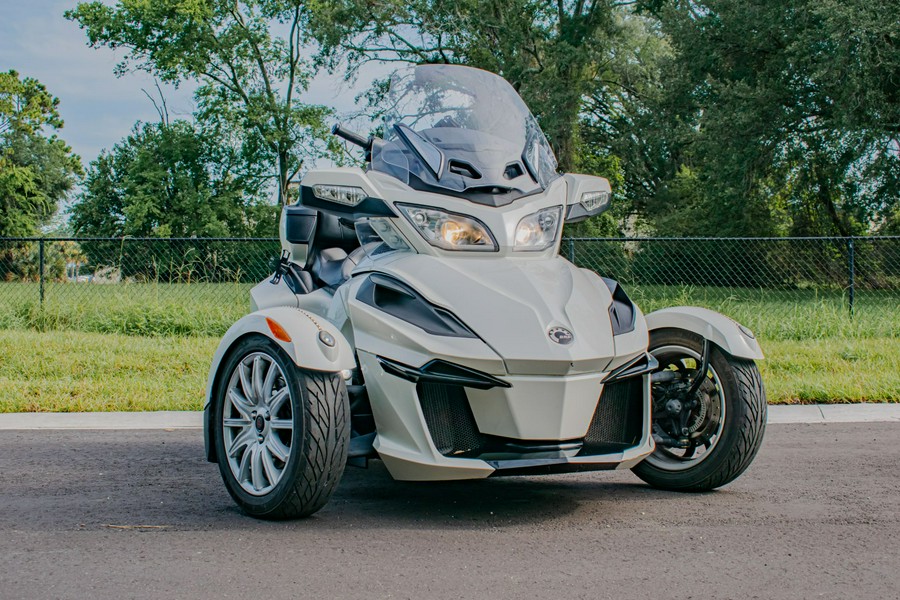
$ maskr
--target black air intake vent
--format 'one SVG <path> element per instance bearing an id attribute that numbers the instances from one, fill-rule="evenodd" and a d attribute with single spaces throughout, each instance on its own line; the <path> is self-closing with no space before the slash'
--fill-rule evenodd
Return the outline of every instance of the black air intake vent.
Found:
<path id="1" fill-rule="evenodd" d="M 459 386 L 430 383 L 420 383 L 417 387 L 418 396 L 429 432 L 436 447 L 441 454 L 448 456 L 476 453 L 485 445 L 486 441 L 478 429 L 463 387 Z"/>
<path id="2" fill-rule="evenodd" d="M 580 455 L 591 455 L 617 451 L 634 446 L 639 442 L 643 431 L 643 399 L 644 377 L 636 377 L 605 385 L 584 441 L 585 446 Z"/>

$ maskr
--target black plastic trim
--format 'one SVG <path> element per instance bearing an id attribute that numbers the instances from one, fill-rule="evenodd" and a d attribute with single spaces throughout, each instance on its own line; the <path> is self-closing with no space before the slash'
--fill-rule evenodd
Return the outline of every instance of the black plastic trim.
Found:
<path id="1" fill-rule="evenodd" d="M 367 217 L 394 217 L 398 216 L 389 203 L 381 199 L 371 197 L 367 197 L 355 206 L 347 206 L 318 198 L 314 193 L 311 186 L 301 186 L 300 204 L 307 207 L 340 217 L 344 217 L 353 221 Z"/>
<path id="2" fill-rule="evenodd" d="M 609 278 L 601 277 L 611 292 L 613 301 L 608 310 L 614 336 L 632 332 L 635 328 L 636 320 L 636 307 L 618 282 Z"/>
<path id="3" fill-rule="evenodd" d="M 285 208 L 285 238 L 289 243 L 298 244 L 311 244 L 315 233 L 318 214 L 316 210 L 299 205 L 293 205 Z"/>
<path id="4" fill-rule="evenodd" d="M 601 383 L 607 384 L 642 375 L 655 371 L 659 366 L 658 361 L 650 353 L 645 353 L 632 360 L 609 373 Z"/>
<path id="5" fill-rule="evenodd" d="M 414 190 L 448 196 L 465 200 L 481 205 L 495 207 L 501 207 L 506 206 L 519 199 L 542 193 L 543 189 L 526 192 L 513 188 L 507 188 L 500 185 L 494 186 L 474 186 L 462 191 L 455 191 L 428 184 L 414 174 L 409 172 L 408 185 Z M 497 192 L 487 191 L 495 188 Z"/>
<path id="6" fill-rule="evenodd" d="M 466 367 L 438 359 L 433 360 L 420 367 L 414 367 L 379 356 L 377 360 L 385 372 L 414 383 L 436 383 L 468 387 L 485 390 L 497 387 L 510 388 L 511 384 L 488 374 Z"/>
<path id="7" fill-rule="evenodd" d="M 420 328 L 430 334 L 440 336 L 478 339 L 478 336 L 450 311 L 432 304 L 410 286 L 392 277 L 378 273 L 371 273 L 361 285 L 356 296 L 357 300 Z"/>

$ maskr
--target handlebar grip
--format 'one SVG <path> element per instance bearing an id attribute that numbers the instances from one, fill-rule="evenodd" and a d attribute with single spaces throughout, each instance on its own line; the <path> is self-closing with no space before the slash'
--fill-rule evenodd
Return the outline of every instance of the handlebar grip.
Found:
<path id="1" fill-rule="evenodd" d="M 349 142 L 359 146 L 367 151 L 371 149 L 372 142 L 372 138 L 365 138 L 359 134 L 342 126 L 339 122 L 332 127 L 332 133 L 344 139 Z"/>

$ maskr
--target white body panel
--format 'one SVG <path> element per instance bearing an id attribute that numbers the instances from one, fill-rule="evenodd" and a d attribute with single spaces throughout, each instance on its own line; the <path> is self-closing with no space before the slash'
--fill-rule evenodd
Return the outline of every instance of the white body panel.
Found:
<path id="1" fill-rule="evenodd" d="M 210 402 L 214 381 L 220 364 L 229 350 L 238 339 L 250 334 L 260 334 L 272 339 L 289 355 L 298 367 L 309 370 L 335 372 L 354 369 L 356 364 L 352 347 L 337 327 L 323 318 L 307 311 L 298 308 L 281 306 L 259 310 L 245 316 L 230 327 L 221 341 L 214 355 L 208 378 L 206 405 Z M 287 342 L 277 339 L 273 334 L 266 320 L 268 317 L 280 325 L 290 335 L 291 341 Z M 320 331 L 326 331 L 335 339 L 335 345 L 330 347 L 323 343 L 319 337 Z"/>
<path id="2" fill-rule="evenodd" d="M 699 307 L 688 307 L 682 306 L 658 310 L 645 316 L 649 330 L 675 328 L 690 331 L 711 341 L 733 356 L 746 359 L 759 360 L 764 358 L 762 349 L 750 330 L 726 316 L 711 310 Z"/>

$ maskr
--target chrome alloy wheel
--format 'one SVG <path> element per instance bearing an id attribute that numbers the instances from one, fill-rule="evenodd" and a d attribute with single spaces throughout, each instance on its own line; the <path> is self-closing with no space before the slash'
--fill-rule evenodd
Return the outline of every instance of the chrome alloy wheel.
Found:
<path id="1" fill-rule="evenodd" d="M 678 378 L 673 384 L 654 386 L 654 433 L 659 432 L 671 437 L 685 438 L 688 442 L 685 447 L 671 447 L 661 443 L 656 443 L 656 450 L 646 459 L 648 463 L 666 471 L 679 471 L 691 468 L 708 458 L 721 438 L 726 416 L 726 402 L 724 386 L 711 363 L 692 405 L 681 406 L 684 402 L 678 401 L 678 410 L 688 412 L 687 427 L 681 431 L 669 430 L 665 416 L 666 397 L 658 398 L 658 394 L 666 392 L 665 388 L 671 386 L 687 387 L 696 374 L 701 362 L 700 354 L 689 348 L 677 345 L 667 345 L 650 350 L 654 357 L 659 361 L 661 369 L 675 372 Z"/>
<path id="2" fill-rule="evenodd" d="M 291 453 L 294 423 L 290 393 L 282 369 L 271 356 L 262 352 L 253 352 L 242 359 L 233 370 L 228 383 L 224 408 L 222 412 L 223 438 L 230 470 L 244 491 L 252 495 L 261 496 L 271 492 L 283 477 Z"/>

